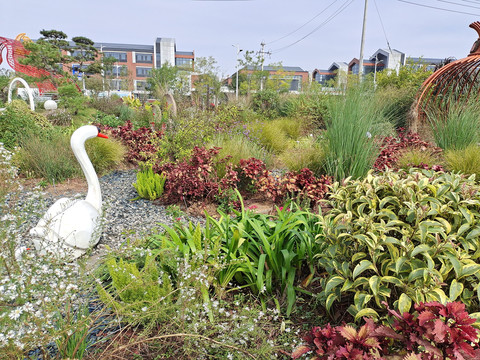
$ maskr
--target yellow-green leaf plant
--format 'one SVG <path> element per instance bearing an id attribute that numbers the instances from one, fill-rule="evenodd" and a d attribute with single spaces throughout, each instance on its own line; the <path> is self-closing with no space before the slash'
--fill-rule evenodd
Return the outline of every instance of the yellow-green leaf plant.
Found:
<path id="1" fill-rule="evenodd" d="M 435 301 L 443 303 L 450 301 L 461 301 L 472 310 L 478 303 L 480 295 L 480 265 L 478 261 L 480 257 L 480 187 L 472 176 L 468 178 L 462 175 L 413 169 L 408 172 L 386 172 L 378 175 L 371 172 L 362 180 L 346 180 L 342 184 L 336 183 L 332 185 L 328 205 L 332 208 L 329 213 L 318 218 L 322 229 L 316 240 L 322 248 L 316 255 L 320 269 L 329 274 L 320 280 L 323 290 L 318 297 L 331 315 L 336 302 L 349 303 L 348 311 L 357 321 L 366 315 L 376 317 L 376 313 L 385 312 L 384 301 L 401 312 L 408 311 L 412 303 Z"/>
<path id="2" fill-rule="evenodd" d="M 166 179 L 166 175 L 162 173 L 161 175 L 154 173 L 151 166 L 150 166 L 142 170 L 137 173 L 137 182 L 133 184 L 139 196 L 133 200 L 144 198 L 149 200 L 153 200 L 157 199 L 161 197 L 164 191 L 164 187 Z"/>

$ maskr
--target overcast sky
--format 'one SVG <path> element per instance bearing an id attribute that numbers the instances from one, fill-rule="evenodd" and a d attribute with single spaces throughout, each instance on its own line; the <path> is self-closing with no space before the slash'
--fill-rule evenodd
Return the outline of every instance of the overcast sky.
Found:
<path id="1" fill-rule="evenodd" d="M 222 76 L 235 72 L 236 54 L 236 43 L 243 50 L 259 51 L 261 41 L 266 43 L 265 50 L 272 53 L 265 58 L 265 64 L 281 62 L 285 66 L 299 66 L 305 70 L 326 69 L 335 61 L 349 62 L 353 57 L 359 58 L 363 16 L 365 0 L 252 0 L 248 1 L 220 0 L 201 1 L 189 0 L 94 0 L 71 1 L 49 0 L 0 0 L 0 36 L 14 38 L 21 32 L 33 39 L 38 37 L 41 29 L 54 29 L 64 31 L 70 37 L 85 36 L 97 42 L 144 44 L 152 45 L 157 37 L 175 38 L 178 51 L 195 51 L 196 57 L 212 57 L 216 59 Z M 387 48 L 387 39 L 392 49 L 403 51 L 407 56 L 444 58 L 452 56 L 461 58 L 467 55 L 478 34 L 467 25 L 480 19 L 480 0 L 368 0 L 368 7 L 364 58 L 367 58 L 379 48 Z"/>

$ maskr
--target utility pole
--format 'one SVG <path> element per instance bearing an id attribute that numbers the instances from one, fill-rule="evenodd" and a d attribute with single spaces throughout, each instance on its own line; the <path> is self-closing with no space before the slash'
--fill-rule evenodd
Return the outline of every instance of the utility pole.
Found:
<path id="1" fill-rule="evenodd" d="M 262 74 L 260 86 L 260 90 L 262 91 L 263 89 L 263 79 L 264 61 L 264 56 L 265 54 L 269 55 L 272 53 L 270 52 L 266 52 L 265 53 L 264 48 L 266 44 L 262 41 L 261 45 L 261 49 L 260 53 L 261 57 L 261 70 Z"/>
<path id="2" fill-rule="evenodd" d="M 360 52 L 359 67 L 359 77 L 360 81 L 363 81 L 363 68 L 364 44 L 365 40 L 366 24 L 368 1 L 369 0 L 365 0 L 364 15 L 363 20 L 363 24 L 361 42 Z"/>
<path id="3" fill-rule="evenodd" d="M 238 100 L 238 70 L 239 72 L 238 65 L 238 56 L 241 51 L 243 51 L 244 50 L 240 49 L 238 44 L 236 45 L 231 45 L 234 46 L 236 49 L 236 93 L 235 91 L 236 96 L 236 100 Z"/>

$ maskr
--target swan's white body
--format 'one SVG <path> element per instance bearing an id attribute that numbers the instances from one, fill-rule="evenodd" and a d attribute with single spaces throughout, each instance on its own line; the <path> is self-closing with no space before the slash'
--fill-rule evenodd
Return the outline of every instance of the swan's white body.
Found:
<path id="1" fill-rule="evenodd" d="M 97 175 L 87 154 L 84 145 L 86 140 L 97 136 L 104 137 L 95 126 L 88 125 L 81 127 L 74 132 L 71 138 L 71 147 L 82 169 L 88 184 L 87 197 L 83 200 L 77 200 L 66 198 L 58 199 L 48 210 L 35 228 L 31 229 L 30 233 L 34 238 L 33 242 L 37 251 L 41 254 L 48 252 L 73 259 L 82 255 L 90 248 L 98 243 L 101 233 L 101 226 L 102 200 L 100 186 Z"/>

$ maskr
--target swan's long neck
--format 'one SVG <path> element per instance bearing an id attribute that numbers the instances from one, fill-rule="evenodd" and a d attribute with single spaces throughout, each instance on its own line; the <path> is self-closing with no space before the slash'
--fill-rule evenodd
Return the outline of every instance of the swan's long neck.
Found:
<path id="1" fill-rule="evenodd" d="M 97 211 L 101 212 L 102 204 L 102 199 L 100 185 L 97 175 L 85 149 L 85 141 L 90 138 L 96 137 L 97 133 L 93 134 L 84 134 L 75 132 L 72 136 L 71 141 L 71 146 L 76 158 L 79 163 L 86 178 L 88 186 L 88 192 L 85 200 L 97 209 Z"/>

